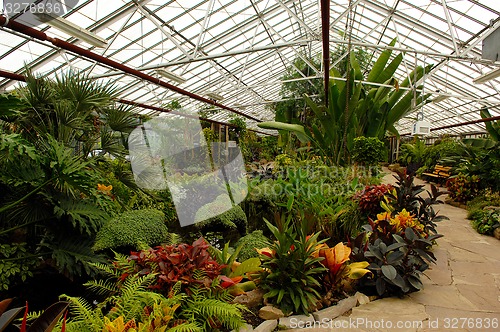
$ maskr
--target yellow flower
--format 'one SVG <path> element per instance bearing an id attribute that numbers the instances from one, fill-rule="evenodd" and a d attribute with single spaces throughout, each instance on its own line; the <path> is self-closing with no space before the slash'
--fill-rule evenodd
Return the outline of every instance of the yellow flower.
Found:
<path id="1" fill-rule="evenodd" d="M 377 214 L 377 219 L 378 221 L 385 220 L 389 220 L 390 218 L 390 213 L 386 212 L 382 212 L 384 213 Z"/>
<path id="2" fill-rule="evenodd" d="M 397 232 L 403 231 L 406 227 L 410 227 L 414 229 L 419 231 L 423 231 L 424 229 L 423 225 L 416 219 L 414 219 L 414 215 L 412 215 L 405 209 L 402 210 L 402 211 L 398 213 L 395 217 L 390 219 L 390 224 L 394 226 L 395 226 Z"/>

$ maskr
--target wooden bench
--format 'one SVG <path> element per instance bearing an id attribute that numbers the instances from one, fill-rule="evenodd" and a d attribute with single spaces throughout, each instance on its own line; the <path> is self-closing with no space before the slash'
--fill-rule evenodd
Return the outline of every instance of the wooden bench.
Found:
<path id="1" fill-rule="evenodd" d="M 437 164 L 432 172 L 426 172 L 422 173 L 422 176 L 424 176 L 438 180 L 443 181 L 447 179 L 451 176 L 450 172 L 452 167 L 446 166 L 441 165 Z"/>

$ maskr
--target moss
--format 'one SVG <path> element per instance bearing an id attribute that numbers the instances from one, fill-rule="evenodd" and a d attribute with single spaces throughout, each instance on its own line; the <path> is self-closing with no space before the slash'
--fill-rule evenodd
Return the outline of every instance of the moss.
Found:
<path id="1" fill-rule="evenodd" d="M 229 230 L 238 230 L 239 233 L 243 234 L 246 232 L 247 222 L 247 218 L 245 213 L 241 207 L 237 205 L 226 211 L 227 207 L 230 203 L 227 196 L 221 195 L 213 202 L 207 204 L 199 209 L 196 214 L 195 220 L 201 220 L 196 225 L 197 228 L 203 231 L 213 231 L 217 232 Z M 207 216 L 212 216 L 216 216 L 207 219 Z"/>
<path id="2" fill-rule="evenodd" d="M 258 254 L 255 248 L 259 249 L 264 248 L 270 246 L 270 240 L 265 236 L 263 234 L 262 230 L 257 230 L 239 239 L 235 244 L 235 248 L 242 246 L 241 250 L 238 256 L 238 260 L 241 262 L 253 257 L 258 257 Z"/>
<path id="3" fill-rule="evenodd" d="M 138 249 L 159 244 L 163 242 L 169 242 L 171 237 L 165 224 L 165 215 L 161 211 L 153 209 L 143 209 L 124 212 L 120 215 L 108 221 L 99 231 L 97 235 L 93 250 L 98 251 L 106 249 L 114 249 L 120 247 L 132 247 Z"/>

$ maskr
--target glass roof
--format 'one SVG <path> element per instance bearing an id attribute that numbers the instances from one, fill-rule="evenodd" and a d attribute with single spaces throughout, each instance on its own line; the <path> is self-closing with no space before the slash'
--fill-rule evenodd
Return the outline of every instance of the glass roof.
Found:
<path id="1" fill-rule="evenodd" d="M 34 29 L 43 30 L 50 37 L 59 38 L 203 97 L 210 91 L 225 98 L 218 103 L 262 121 L 275 119 L 270 103 L 280 100 L 281 78 L 294 59 L 304 53 L 311 54 L 321 53 L 321 13 L 319 0 L 156 0 L 128 1 L 82 0 L 64 15 L 65 19 L 96 34 L 107 41 L 105 48 L 99 48 L 42 22 Z M 493 116 L 500 116 L 500 77 L 481 84 L 474 84 L 473 79 L 494 70 L 500 70 L 500 61 L 482 59 L 482 42 L 500 26 L 500 0 L 330 0 L 330 50 L 347 40 L 338 31 L 346 31 L 346 26 L 352 26 L 351 39 L 353 45 L 363 46 L 376 57 L 393 38 L 398 37 L 393 56 L 404 51 L 404 59 L 395 76 L 401 80 L 417 65 L 434 64 L 434 69 L 422 81 L 424 93 L 432 93 L 432 98 L 442 97 L 424 106 L 422 111 L 436 134 L 484 132 L 484 123 L 441 129 L 437 128 L 480 119 L 479 109 L 487 106 Z M 3 26 L 0 30 L 0 70 L 23 74 L 25 64 L 38 74 L 50 76 L 69 68 L 85 71 L 91 77 L 116 84 L 123 99 L 160 107 L 178 99 L 183 108 L 194 111 L 206 108 L 203 102 L 77 54 L 57 47 L 47 41 L 39 41 Z M 401 134 L 410 132 L 416 116 L 411 114 L 397 124 Z M 161 76 L 155 71 L 162 68 L 186 79 L 183 84 Z M 0 90 L 10 90 L 18 82 L 0 77 Z M 223 110 L 211 117 L 219 121 L 227 121 L 231 111 Z M 303 79 L 322 79 L 322 69 Z M 159 115 L 156 111 L 138 109 L 141 113 Z M 249 127 L 256 127 L 257 121 L 247 119 Z M 23 15 L 13 20 L 23 24 Z"/>

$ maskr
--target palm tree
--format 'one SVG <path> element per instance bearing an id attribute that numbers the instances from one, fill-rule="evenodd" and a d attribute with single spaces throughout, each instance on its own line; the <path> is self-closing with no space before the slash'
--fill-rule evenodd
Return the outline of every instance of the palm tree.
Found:
<path id="1" fill-rule="evenodd" d="M 123 159 L 127 153 L 126 144 L 128 135 L 140 122 L 130 109 L 115 106 L 116 91 L 114 87 L 91 80 L 79 73 L 69 72 L 59 76 L 54 80 L 37 77 L 27 70 L 26 85 L 9 94 L 0 96 L 0 192 L 0 244 L 12 247 L 22 244 L 24 253 L 15 258 L 0 255 L 0 275 L 5 262 L 14 262 L 21 266 L 28 260 L 50 264 L 69 276 L 76 276 L 90 271 L 88 263 L 100 259 L 90 249 L 93 237 L 102 224 L 117 208 L 116 204 L 108 194 L 98 190 L 98 184 L 105 181 L 101 170 L 109 167 L 109 159 L 103 157 L 107 154 Z"/>

